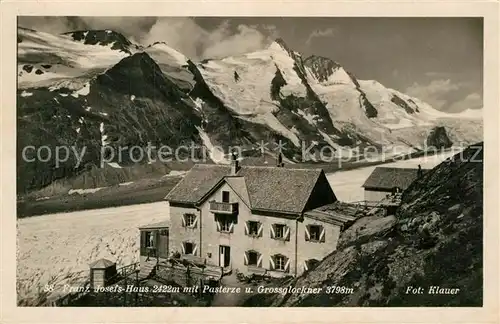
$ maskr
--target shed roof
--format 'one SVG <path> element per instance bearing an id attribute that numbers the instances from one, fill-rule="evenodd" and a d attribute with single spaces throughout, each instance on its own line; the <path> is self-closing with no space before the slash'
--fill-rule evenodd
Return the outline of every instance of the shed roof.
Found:
<path id="1" fill-rule="evenodd" d="M 367 188 L 385 189 L 390 190 L 396 187 L 398 187 L 404 190 L 417 178 L 418 174 L 418 169 L 414 168 L 402 168 L 380 167 L 376 167 L 370 175 L 362 186 L 362 187 Z M 423 173 L 427 172 L 429 169 L 422 169 Z"/>
<path id="2" fill-rule="evenodd" d="M 224 179 L 236 191 L 241 189 L 240 195 L 245 202 L 247 194 L 251 209 L 257 210 L 276 211 L 294 213 L 299 213 L 303 211 L 317 181 L 323 171 L 319 169 L 298 169 L 278 167 L 250 166 L 242 166 L 235 175 L 231 175 L 231 167 L 226 165 L 210 165 L 200 164 L 194 166 L 179 183 L 176 187 L 172 189 L 165 198 L 170 201 L 195 204 L 201 202 L 209 192 L 213 188 Z"/>
<path id="3" fill-rule="evenodd" d="M 304 216 L 318 221 L 332 224 L 342 226 L 347 223 L 350 223 L 356 220 L 358 216 L 357 212 L 360 205 L 347 203 L 337 201 L 335 202 L 306 212 Z"/>
<path id="4" fill-rule="evenodd" d="M 166 220 L 168 221 L 164 221 L 150 224 L 144 225 L 139 227 L 139 229 L 153 229 L 164 228 L 168 228 L 170 225 L 170 221 Z"/>
<path id="5" fill-rule="evenodd" d="M 109 260 L 102 258 L 90 264 L 90 268 L 95 269 L 105 269 L 107 268 L 115 265 L 115 263 Z"/>

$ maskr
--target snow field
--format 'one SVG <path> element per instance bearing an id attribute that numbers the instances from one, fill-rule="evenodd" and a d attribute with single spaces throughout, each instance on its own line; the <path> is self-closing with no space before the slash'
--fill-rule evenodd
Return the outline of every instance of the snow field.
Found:
<path id="1" fill-rule="evenodd" d="M 120 51 L 111 49 L 113 44 L 107 46 L 86 44 L 74 41 L 70 36 L 62 35 L 54 35 L 42 32 L 35 32 L 22 29 L 17 31 L 23 42 L 18 43 L 18 67 L 19 71 L 18 80 L 19 87 L 25 87 L 46 86 L 48 83 L 67 78 L 71 78 L 84 75 L 90 70 L 98 68 L 106 68 L 114 65 L 130 54 Z M 27 64 L 31 64 L 33 57 L 39 57 L 38 61 L 52 65 L 52 68 L 44 69 L 36 65 L 30 73 L 22 70 L 22 65 Z M 44 73 L 39 75 L 34 72 L 39 67 Z"/>
<path id="2" fill-rule="evenodd" d="M 77 285 L 88 279 L 89 264 L 101 258 L 105 258 L 117 263 L 117 267 L 124 266 L 138 261 L 139 241 L 139 235 L 138 226 L 170 219 L 167 201 L 148 204 L 143 204 L 111 208 L 45 215 L 17 220 L 17 277 L 20 289 L 18 299 L 31 298 L 36 299 L 38 295 L 38 288 L 43 288 L 46 283 L 56 284 L 56 288 L 49 299 L 53 299 L 64 294 L 61 288 L 64 284 Z"/>

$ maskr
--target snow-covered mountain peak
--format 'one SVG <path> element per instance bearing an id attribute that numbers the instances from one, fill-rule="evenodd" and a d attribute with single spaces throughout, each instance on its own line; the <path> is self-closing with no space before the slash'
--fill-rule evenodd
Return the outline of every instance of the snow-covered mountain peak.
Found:
<path id="1" fill-rule="evenodd" d="M 288 52 L 290 52 L 292 51 L 285 42 L 282 38 L 277 38 L 267 47 L 270 49 L 278 49 L 280 48 Z"/>
<path id="2" fill-rule="evenodd" d="M 56 35 L 18 27 L 18 88 L 51 86 L 56 82 L 64 80 L 79 78 L 90 78 L 119 62 L 123 58 L 129 56 L 131 52 L 126 52 L 118 49 L 130 43 L 126 38 L 124 39 L 112 33 L 102 32 L 109 35 L 105 37 L 100 33 L 93 33 L 95 39 L 84 31 L 60 35 Z M 99 39 L 98 35 L 104 37 Z"/>
<path id="3" fill-rule="evenodd" d="M 158 63 L 169 64 L 175 66 L 183 66 L 188 64 L 188 58 L 183 54 L 170 46 L 165 42 L 161 41 L 157 41 L 145 48 L 146 52 L 150 54 L 155 59 L 159 61 Z"/>
<path id="4" fill-rule="evenodd" d="M 322 56 L 312 55 L 304 60 L 304 65 L 309 68 L 311 72 L 318 81 L 321 82 L 327 81 L 332 74 L 340 68 L 342 68 L 341 65 L 331 59 Z"/>
<path id="5" fill-rule="evenodd" d="M 85 30 L 73 31 L 62 34 L 69 36 L 72 40 L 80 42 L 87 45 L 98 45 L 107 46 L 111 45 L 111 49 L 122 51 L 129 54 L 138 48 L 131 42 L 122 34 L 112 30 L 106 29 L 108 30 Z"/>
<path id="6" fill-rule="evenodd" d="M 92 31 L 80 31 L 56 35 L 20 28 L 18 34 L 18 121 L 24 123 L 29 145 L 50 142 L 54 144 L 78 141 L 81 145 L 134 143 L 161 142 L 174 146 L 194 141 L 205 146 L 212 154 L 218 146 L 224 150 L 230 146 L 241 145 L 252 154 L 252 146 L 263 141 L 271 144 L 267 153 L 272 153 L 272 145 L 282 142 L 287 144 L 283 154 L 292 161 L 301 162 L 302 144 L 316 143 L 318 152 L 326 144 L 339 154 L 361 150 L 370 144 L 389 152 L 399 144 L 413 150 L 422 147 L 434 127 L 444 125 L 453 142 L 462 141 L 478 142 L 481 137 L 481 122 L 466 117 L 477 115 L 475 111 L 467 112 L 451 120 L 451 114 L 435 110 L 430 105 L 373 81 L 360 81 L 338 63 L 326 57 L 312 56 L 305 59 L 279 39 L 261 50 L 219 59 L 206 60 L 195 63 L 163 41 L 132 51 L 137 46 L 121 35 L 110 30 Z M 39 173 L 29 165 L 22 165 L 27 183 Z M 39 136 L 47 129 L 57 129 L 57 138 L 46 138 Z M 40 184 L 46 185 L 46 175 L 39 178 Z"/>

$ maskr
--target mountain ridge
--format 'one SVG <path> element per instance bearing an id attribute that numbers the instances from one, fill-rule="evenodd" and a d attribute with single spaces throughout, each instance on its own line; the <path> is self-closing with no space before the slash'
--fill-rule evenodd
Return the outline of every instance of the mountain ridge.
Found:
<path id="1" fill-rule="evenodd" d="M 20 28 L 18 35 L 21 41 L 18 45 L 18 126 L 22 125 L 27 139 L 18 136 L 22 145 L 41 145 L 45 136 L 32 136 L 44 129 L 61 128 L 63 143 L 93 146 L 93 152 L 86 163 L 99 164 L 98 150 L 106 146 L 117 148 L 123 144 L 145 145 L 149 142 L 173 145 L 189 142 L 206 148 L 209 159 L 226 154 L 231 146 L 241 146 L 246 155 L 259 155 L 258 144 L 264 142 L 269 144 L 265 151 L 272 155 L 278 145 L 287 159 L 297 164 L 304 161 L 302 146 L 313 144 L 311 160 L 320 154 L 322 147 L 329 147 L 328 158 L 352 153 L 369 146 L 389 152 L 398 144 L 411 150 L 422 149 L 434 128 L 441 126 L 452 141 L 481 141 L 480 130 L 474 131 L 469 124 L 482 127 L 482 122 L 464 122 L 436 110 L 419 100 L 385 87 L 377 82 L 357 80 L 353 74 L 331 59 L 314 55 L 304 59 L 301 54 L 290 49 L 283 40 L 278 39 L 264 49 L 236 56 L 197 62 L 190 59 L 164 42 L 156 42 L 145 47 L 134 44 L 121 34 L 110 30 L 76 31 L 55 35 Z M 20 190 L 34 190 L 60 177 L 72 176 L 75 172 L 68 163 L 63 172 L 48 164 L 34 167 L 21 159 L 18 153 L 18 175 L 23 173 Z M 62 142 L 51 138 L 51 145 Z M 217 162 L 228 163 L 224 157 Z"/>

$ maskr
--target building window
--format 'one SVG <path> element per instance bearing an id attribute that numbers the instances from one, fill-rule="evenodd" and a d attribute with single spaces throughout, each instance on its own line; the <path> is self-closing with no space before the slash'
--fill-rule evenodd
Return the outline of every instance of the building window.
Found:
<path id="1" fill-rule="evenodd" d="M 257 265 L 258 257 L 258 253 L 254 251 L 250 251 L 249 253 L 248 251 L 248 265 L 256 266 Z"/>
<path id="2" fill-rule="evenodd" d="M 290 263 L 290 259 L 285 256 L 280 254 L 276 254 L 276 255 L 271 256 L 269 260 L 270 262 L 270 270 L 281 271 L 287 272 L 289 271 Z"/>
<path id="3" fill-rule="evenodd" d="M 279 224 L 275 224 L 275 235 L 274 237 L 278 239 L 283 238 L 285 233 L 285 225 Z"/>
<path id="4" fill-rule="evenodd" d="M 260 253 L 256 251 L 251 250 L 246 252 L 245 253 L 245 265 L 257 267 L 261 267 L 262 265 L 261 259 L 262 261 L 261 255 Z"/>
<path id="5" fill-rule="evenodd" d="M 217 223 L 218 231 L 220 232 L 224 232 L 228 233 L 232 232 L 234 226 L 233 221 L 233 217 L 230 215 L 219 215 L 217 219 Z"/>
<path id="6" fill-rule="evenodd" d="M 306 271 L 314 269 L 320 262 L 319 260 L 315 259 L 309 259 L 305 261 L 304 262 L 304 271 Z"/>
<path id="7" fill-rule="evenodd" d="M 222 202 L 227 203 L 229 203 L 229 192 L 227 191 L 222 191 Z"/>
<path id="8" fill-rule="evenodd" d="M 168 236 L 168 230 L 166 229 L 161 229 L 159 233 L 161 237 L 162 236 Z"/>
<path id="9" fill-rule="evenodd" d="M 193 254 L 194 246 L 194 244 L 190 242 L 185 242 L 184 245 L 184 254 Z"/>
<path id="10" fill-rule="evenodd" d="M 309 226 L 310 240 L 313 241 L 319 241 L 321 231 L 321 227 L 317 225 L 311 225 Z"/>
<path id="11" fill-rule="evenodd" d="M 262 232 L 262 225 L 260 222 L 256 221 L 248 221 L 246 224 L 246 229 L 245 227 L 246 233 L 249 236 L 257 237 L 258 235 L 259 237 Z"/>
<path id="12" fill-rule="evenodd" d="M 275 269 L 276 270 L 284 271 L 285 269 L 285 264 L 286 260 L 285 256 L 281 255 L 277 255 L 274 257 Z"/>
<path id="13" fill-rule="evenodd" d="M 194 214 L 189 213 L 183 215 L 183 226 L 185 227 L 189 227 L 193 228 L 196 227 L 197 221 L 197 216 Z"/>
<path id="14" fill-rule="evenodd" d="M 306 241 L 317 242 L 325 242 L 325 228 L 321 225 L 306 225 L 305 228 L 305 239 Z"/>
<path id="15" fill-rule="evenodd" d="M 285 241 L 289 240 L 290 234 L 290 228 L 287 226 L 283 224 L 273 224 L 270 229 L 271 231 L 271 238 L 279 240 L 285 240 Z"/>

